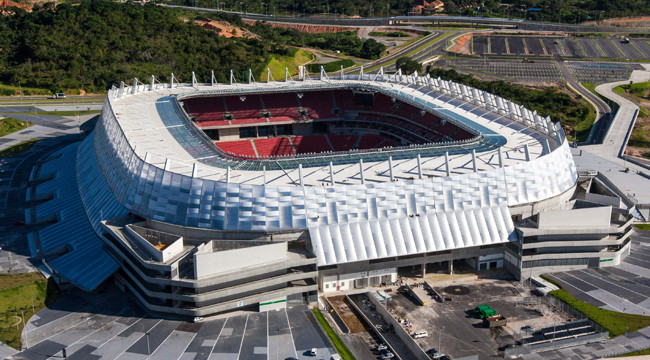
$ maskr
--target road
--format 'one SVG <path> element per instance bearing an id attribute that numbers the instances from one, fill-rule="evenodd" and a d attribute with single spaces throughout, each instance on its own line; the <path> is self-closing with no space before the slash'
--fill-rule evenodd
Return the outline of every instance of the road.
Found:
<path id="1" fill-rule="evenodd" d="M 447 41 L 447 39 L 455 35 L 458 32 L 435 32 L 411 44 L 406 46 L 398 51 L 382 58 L 374 62 L 365 65 L 364 71 L 377 71 L 380 67 L 384 67 L 384 71 L 395 70 L 394 65 L 397 59 L 423 46 L 423 49 L 410 56 L 411 58 L 420 62 L 435 55 L 444 53 L 442 50 Z M 358 73 L 359 69 L 356 67 L 343 72 L 345 74 L 353 74 Z"/>
<path id="2" fill-rule="evenodd" d="M 595 143 L 601 143 L 602 139 L 612 115 L 611 110 L 607 103 L 587 89 L 579 82 L 574 77 L 566 62 L 559 59 L 559 56 L 556 55 L 556 59 L 563 76 L 567 83 L 573 90 L 577 92 L 590 103 L 593 105 L 597 112 L 596 119 L 592 129 L 586 142 L 590 144 Z"/>

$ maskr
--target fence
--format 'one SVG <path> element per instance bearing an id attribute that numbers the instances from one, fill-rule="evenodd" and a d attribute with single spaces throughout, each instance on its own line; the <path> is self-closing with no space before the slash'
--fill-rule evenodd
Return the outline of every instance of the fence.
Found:
<path id="1" fill-rule="evenodd" d="M 507 349 L 505 351 L 504 357 L 517 356 L 524 354 L 535 353 L 545 351 L 552 349 L 557 349 L 599 341 L 609 338 L 609 332 L 604 328 L 579 311 L 562 301 L 550 295 L 542 297 L 531 297 L 525 298 L 521 304 L 530 306 L 543 305 L 554 308 L 554 311 L 563 311 L 576 318 L 577 320 L 570 323 L 571 324 L 583 323 L 588 325 L 597 333 L 580 336 L 555 340 L 555 339 L 546 342 L 534 344 L 526 344 L 524 337 L 528 336 L 528 332 L 514 332 L 513 337 L 517 340 L 521 340 L 523 345 L 519 347 Z M 569 323 L 565 323 L 560 325 L 565 325 Z"/>

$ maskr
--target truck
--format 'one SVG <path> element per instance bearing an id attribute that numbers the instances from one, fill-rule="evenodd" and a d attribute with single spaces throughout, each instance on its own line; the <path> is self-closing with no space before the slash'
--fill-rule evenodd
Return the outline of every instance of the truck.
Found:
<path id="1" fill-rule="evenodd" d="M 483 319 L 497 315 L 494 309 L 487 305 L 481 305 L 472 310 L 474 311 L 473 312 L 478 318 Z"/>
<path id="2" fill-rule="evenodd" d="M 499 315 L 495 315 L 497 316 L 494 316 L 483 319 L 483 323 L 486 328 L 492 328 L 499 327 L 507 325 L 507 318 L 503 316 Z"/>

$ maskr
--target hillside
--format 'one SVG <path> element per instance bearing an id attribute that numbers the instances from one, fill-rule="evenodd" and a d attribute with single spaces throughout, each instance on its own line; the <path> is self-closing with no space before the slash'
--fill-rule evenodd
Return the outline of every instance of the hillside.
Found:
<path id="1" fill-rule="evenodd" d="M 0 17 L 0 84 L 17 85 L 19 80 L 23 86 L 52 89 L 77 88 L 83 83 L 85 89 L 100 91 L 134 78 L 145 79 L 154 74 L 162 81 L 168 81 L 169 74 L 173 72 L 181 81 L 188 81 L 192 70 L 200 80 L 208 79 L 213 69 L 221 81 L 226 81 L 230 68 L 239 73 L 250 68 L 257 71 L 261 64 L 267 63 L 273 54 L 268 51 L 270 46 L 257 39 L 227 38 L 194 23 L 182 21 L 175 11 L 151 4 L 141 5 L 129 3 L 118 3 L 106 0 L 90 0 L 75 6 L 60 3 L 55 9 L 28 13 L 19 9 L 15 15 Z"/>

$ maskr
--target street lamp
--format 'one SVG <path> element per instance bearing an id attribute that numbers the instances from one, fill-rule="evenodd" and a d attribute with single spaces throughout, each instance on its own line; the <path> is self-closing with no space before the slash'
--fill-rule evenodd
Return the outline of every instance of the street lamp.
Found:
<path id="1" fill-rule="evenodd" d="M 441 326 L 438 328 L 439 332 L 439 344 L 437 350 L 438 354 L 439 353 L 443 352 L 441 350 L 441 333 L 444 328 L 444 326 Z"/>
<path id="2" fill-rule="evenodd" d="M 150 337 L 150 332 L 147 332 L 145 333 L 147 341 L 148 354 L 149 356 L 151 355 L 150 346 L 149 335 Z"/>

